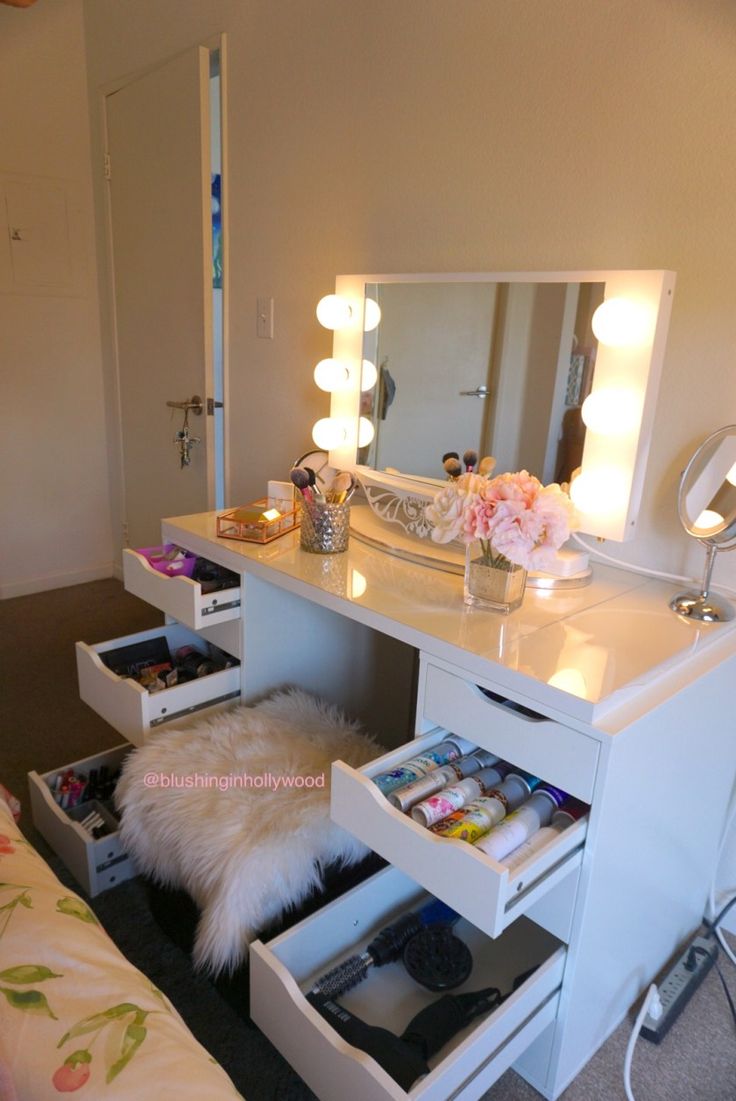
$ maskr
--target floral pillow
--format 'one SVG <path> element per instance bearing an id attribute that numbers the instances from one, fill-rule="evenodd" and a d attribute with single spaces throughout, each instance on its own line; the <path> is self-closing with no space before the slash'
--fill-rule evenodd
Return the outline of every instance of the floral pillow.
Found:
<path id="1" fill-rule="evenodd" d="M 120 954 L 87 905 L 77 896 L 68 893 L 50 869 L 19 832 L 7 803 L 0 797 L 0 1096 L 5 1101 L 48 1101 L 76 1091 L 81 1101 L 148 1101 L 235 1101 L 240 1096 L 226 1074 L 197 1042 L 166 998 Z"/>

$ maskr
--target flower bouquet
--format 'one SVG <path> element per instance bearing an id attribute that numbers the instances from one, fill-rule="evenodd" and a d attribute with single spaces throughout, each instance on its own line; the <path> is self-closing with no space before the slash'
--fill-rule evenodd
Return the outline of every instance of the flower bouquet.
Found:
<path id="1" fill-rule="evenodd" d="M 545 486 L 534 476 L 524 470 L 490 478 L 470 471 L 452 480 L 440 490 L 426 510 L 426 517 L 433 525 L 431 539 L 442 544 L 459 538 L 466 546 L 465 603 L 480 604 L 507 613 L 522 604 L 528 569 L 543 569 L 551 564 L 556 552 L 567 539 L 575 523 L 574 508 L 570 499 L 556 483 Z"/>

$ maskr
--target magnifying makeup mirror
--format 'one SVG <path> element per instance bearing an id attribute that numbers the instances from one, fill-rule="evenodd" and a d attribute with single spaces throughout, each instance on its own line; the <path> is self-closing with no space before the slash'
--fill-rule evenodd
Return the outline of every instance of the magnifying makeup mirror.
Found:
<path id="1" fill-rule="evenodd" d="M 706 564 L 700 592 L 690 591 L 679 594 L 670 602 L 670 608 L 683 617 L 706 622 L 721 622 L 733 619 L 736 612 L 729 602 L 710 593 L 711 575 L 718 550 L 730 550 L 736 548 L 736 425 L 729 425 L 714 432 L 695 451 L 682 476 L 679 489 L 678 506 L 681 522 L 688 533 L 701 541 L 706 547 Z"/>

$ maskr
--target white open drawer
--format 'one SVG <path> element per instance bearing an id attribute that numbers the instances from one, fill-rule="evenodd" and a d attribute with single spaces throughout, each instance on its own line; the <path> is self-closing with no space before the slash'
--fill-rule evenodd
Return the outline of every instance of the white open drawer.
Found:
<path id="1" fill-rule="evenodd" d="M 96 839 L 55 802 L 51 789 L 57 776 L 71 768 L 78 774 L 105 767 L 113 773 L 119 768 L 132 747 L 127 744 L 70 764 L 42 775 L 32 770 L 28 775 L 32 815 L 35 826 L 89 895 L 93 897 L 102 891 L 136 875 L 133 862 L 122 849 L 117 832 Z M 77 817 L 82 817 L 92 804 L 86 801 L 73 810 Z"/>
<path id="2" fill-rule="evenodd" d="M 524 917 L 495 942 L 461 919 L 454 931 L 469 946 L 475 963 L 469 979 L 456 992 L 477 991 L 494 985 L 506 994 L 517 976 L 536 966 L 534 973 L 493 1013 L 479 1017 L 430 1060 L 431 1072 L 405 1092 L 373 1058 L 345 1041 L 302 995 L 319 976 L 355 952 L 362 951 L 381 928 L 427 901 L 427 895 L 397 869 L 389 867 L 267 944 L 256 941 L 250 949 L 251 1017 L 322 1101 L 403 1101 L 476 1100 L 555 1021 L 566 951 L 555 938 Z M 400 961 L 370 970 L 367 979 L 335 1000 L 365 1022 L 401 1034 L 415 1014 L 441 996 L 418 985 L 409 976 Z"/>
<path id="3" fill-rule="evenodd" d="M 123 554 L 123 566 L 124 584 L 126 589 L 181 622 L 196 630 L 219 623 L 239 618 L 241 613 L 241 590 L 239 586 L 204 594 L 199 582 L 183 576 L 171 577 L 153 568 L 143 555 L 132 549 L 124 549 Z"/>
<path id="4" fill-rule="evenodd" d="M 109 650 L 166 635 L 171 651 L 185 645 L 201 646 L 201 639 L 190 630 L 178 624 L 167 625 L 90 646 L 82 641 L 76 644 L 77 663 L 80 697 L 134 745 L 142 745 L 149 729 L 176 720 L 182 720 L 193 713 L 239 698 L 241 671 L 237 665 L 195 680 L 156 692 L 150 693 L 135 680 L 118 676 L 103 663 L 100 655 Z"/>
<path id="5" fill-rule="evenodd" d="M 488 697 L 475 682 L 423 659 L 418 710 L 425 727 L 440 725 L 509 761 L 587 803 L 591 803 L 598 759 L 599 746 L 596 740 L 535 713 L 509 706 L 500 698 L 496 700 Z"/>
<path id="6" fill-rule="evenodd" d="M 526 913 L 557 886 L 568 893 L 570 909 L 574 902 L 588 819 L 582 819 L 566 829 L 512 872 L 471 844 L 458 839 L 438 836 L 391 805 L 370 777 L 392 769 L 443 740 L 447 731 L 437 729 L 357 770 L 338 760 L 332 764 L 331 797 L 331 818 L 392 864 L 401 869 L 491 937 L 496 937 L 521 914 Z"/>

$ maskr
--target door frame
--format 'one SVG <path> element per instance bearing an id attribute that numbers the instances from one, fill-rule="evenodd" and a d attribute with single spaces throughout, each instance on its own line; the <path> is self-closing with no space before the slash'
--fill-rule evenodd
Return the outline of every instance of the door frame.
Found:
<path id="1" fill-rule="evenodd" d="M 107 107 L 108 97 L 197 47 L 219 51 L 220 83 L 221 201 L 221 234 L 223 267 L 222 286 L 222 335 L 223 446 L 224 498 L 228 502 L 231 482 L 231 455 L 229 367 L 230 363 L 229 316 L 230 289 L 228 100 L 228 48 L 226 32 L 193 43 L 185 49 L 98 86 L 97 96 L 100 125 L 102 171 L 109 146 Z M 128 518 L 126 512 L 126 499 L 117 308 L 115 278 L 111 194 L 105 177 L 103 184 L 102 224 L 104 228 L 104 263 L 106 286 L 99 299 L 107 304 L 109 327 L 103 326 L 103 341 L 108 344 L 110 386 L 107 419 L 107 431 L 109 443 L 111 498 L 118 503 L 112 514 L 120 519 L 119 535 L 114 532 L 116 551 L 115 576 L 122 578 L 121 548 L 127 547 Z M 215 508 L 214 471 L 215 457 L 213 448 L 207 448 L 207 511 Z"/>

